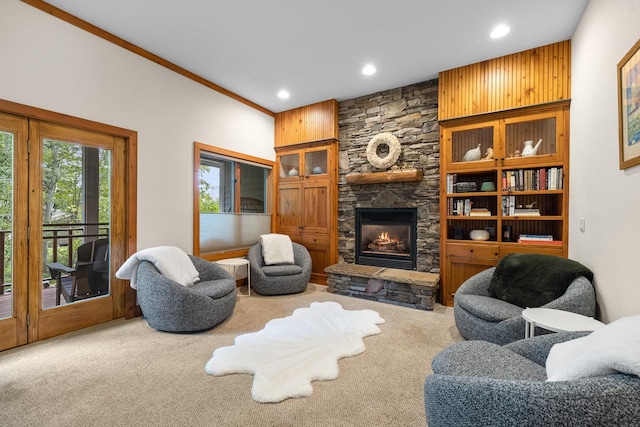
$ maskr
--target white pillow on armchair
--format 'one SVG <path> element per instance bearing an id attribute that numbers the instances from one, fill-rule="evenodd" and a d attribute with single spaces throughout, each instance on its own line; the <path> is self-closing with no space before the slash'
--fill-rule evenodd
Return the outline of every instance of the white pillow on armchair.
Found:
<path id="1" fill-rule="evenodd" d="M 620 372 L 640 376 L 640 315 L 636 315 L 619 319 L 586 336 L 554 345 L 549 353 L 546 362 L 548 381 L 566 381 L 606 375 Z"/>
<path id="2" fill-rule="evenodd" d="M 294 258 L 292 241 L 289 236 L 280 234 L 271 233 L 271 234 L 260 235 L 260 241 L 263 257 L 266 265 L 285 264 L 294 264 Z"/>

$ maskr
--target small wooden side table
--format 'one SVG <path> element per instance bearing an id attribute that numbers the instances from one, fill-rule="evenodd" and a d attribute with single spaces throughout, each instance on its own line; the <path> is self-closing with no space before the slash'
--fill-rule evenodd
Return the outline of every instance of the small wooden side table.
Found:
<path id="1" fill-rule="evenodd" d="M 247 280 L 248 292 L 247 296 L 250 297 L 251 288 L 250 285 L 250 263 L 248 259 L 242 258 L 229 258 L 215 261 L 216 263 L 225 268 L 228 272 L 232 274 L 235 281 L 237 278 L 236 274 L 238 267 L 246 265 L 247 269 Z M 228 270 L 232 267 L 232 272 Z"/>

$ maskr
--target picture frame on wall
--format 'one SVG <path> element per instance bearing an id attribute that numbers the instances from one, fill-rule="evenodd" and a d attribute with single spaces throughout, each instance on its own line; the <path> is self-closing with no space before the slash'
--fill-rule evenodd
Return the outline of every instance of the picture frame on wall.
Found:
<path id="1" fill-rule="evenodd" d="M 621 170 L 640 164 L 640 41 L 639 39 L 618 64 L 617 70 L 618 90 L 620 165 Z"/>

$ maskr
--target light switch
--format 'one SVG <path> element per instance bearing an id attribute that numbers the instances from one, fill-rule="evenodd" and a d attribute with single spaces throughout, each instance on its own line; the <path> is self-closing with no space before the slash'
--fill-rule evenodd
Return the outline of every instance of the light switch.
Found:
<path id="1" fill-rule="evenodd" d="M 579 222 L 580 231 L 584 233 L 585 231 L 586 222 L 585 218 L 581 218 L 580 217 Z"/>

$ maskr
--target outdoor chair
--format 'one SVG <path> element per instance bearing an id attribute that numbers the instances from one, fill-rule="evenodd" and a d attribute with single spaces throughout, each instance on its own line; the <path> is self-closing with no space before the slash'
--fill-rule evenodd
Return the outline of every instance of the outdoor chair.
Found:
<path id="1" fill-rule="evenodd" d="M 105 238 L 84 243 L 77 248 L 77 261 L 74 268 L 66 266 L 60 263 L 47 263 L 52 279 L 56 280 L 56 305 L 60 305 L 61 295 L 67 303 L 109 294 L 109 240 Z"/>

